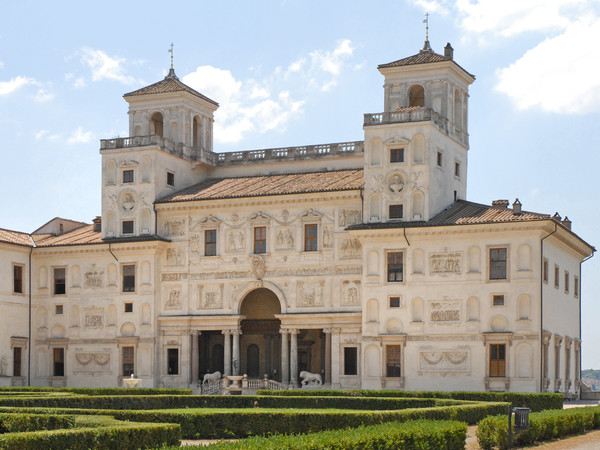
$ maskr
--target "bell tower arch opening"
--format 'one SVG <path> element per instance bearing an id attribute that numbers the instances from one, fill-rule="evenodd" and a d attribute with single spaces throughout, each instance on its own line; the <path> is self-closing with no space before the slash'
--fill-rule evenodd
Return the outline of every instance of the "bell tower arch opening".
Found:
<path id="1" fill-rule="evenodd" d="M 163 122 L 163 116 L 160 112 L 156 112 L 151 116 L 150 123 L 150 134 L 153 135 L 157 135 L 161 137 L 165 136 L 164 135 Z"/>
<path id="2" fill-rule="evenodd" d="M 240 374 L 246 374 L 251 378 L 258 378 L 265 374 L 274 379 L 278 379 L 280 375 L 280 332 L 281 321 L 275 316 L 281 313 L 281 306 L 278 296 L 268 288 L 258 288 L 247 293 L 241 303 L 240 314 L 246 318 L 241 321 L 240 364 Z"/>
<path id="3" fill-rule="evenodd" d="M 413 85 L 409 91 L 409 106 L 412 107 L 418 106 L 421 107 L 425 106 L 425 92 L 423 86 L 419 85 Z"/>

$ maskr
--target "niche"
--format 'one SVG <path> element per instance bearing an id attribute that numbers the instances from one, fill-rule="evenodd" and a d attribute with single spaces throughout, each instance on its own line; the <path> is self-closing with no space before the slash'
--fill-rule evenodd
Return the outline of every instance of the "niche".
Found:
<path id="1" fill-rule="evenodd" d="M 370 299 L 367 304 L 367 321 L 371 323 L 376 323 L 378 322 L 378 318 L 379 308 L 378 301 L 375 299 Z"/>
<path id="2" fill-rule="evenodd" d="M 411 303 L 411 310 L 412 322 L 423 322 L 423 300 L 419 298 L 414 298 Z"/>

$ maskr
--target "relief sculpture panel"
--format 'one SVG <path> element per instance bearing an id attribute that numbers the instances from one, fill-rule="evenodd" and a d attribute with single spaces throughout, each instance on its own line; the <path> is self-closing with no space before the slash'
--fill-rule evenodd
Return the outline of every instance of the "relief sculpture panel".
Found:
<path id="1" fill-rule="evenodd" d="M 87 328 L 103 328 L 104 308 L 86 308 L 84 311 L 84 326 Z"/>
<path id="2" fill-rule="evenodd" d="M 461 302 L 456 300 L 445 300 L 441 301 L 431 301 L 429 305 L 430 309 L 430 321 L 435 324 L 445 325 L 448 324 L 455 324 L 461 322 Z"/>
<path id="3" fill-rule="evenodd" d="M 294 238 L 292 230 L 288 228 L 283 229 L 279 229 L 276 234 L 276 249 L 290 249 L 294 248 Z"/>
<path id="4" fill-rule="evenodd" d="M 318 282 L 309 282 L 299 281 L 298 284 L 297 306 L 301 307 L 322 306 L 324 303 L 323 295 L 324 291 L 325 282 L 326 281 L 322 280 Z"/>
<path id="5" fill-rule="evenodd" d="M 198 285 L 198 309 L 219 309 L 223 308 L 223 298 L 224 284 L 220 284 L 216 285 Z"/>
<path id="6" fill-rule="evenodd" d="M 462 254 L 459 252 L 454 252 L 450 253 L 435 253 L 430 255 L 430 270 L 432 274 L 457 273 L 461 273 L 462 263 Z"/>
<path id="7" fill-rule="evenodd" d="M 349 281 L 347 280 L 342 282 L 342 295 L 341 304 L 346 306 L 351 305 L 360 305 L 360 280 Z"/>
<path id="8" fill-rule="evenodd" d="M 93 263 L 85 272 L 84 277 L 84 283 L 85 287 L 92 288 L 102 287 L 103 285 L 104 270 L 96 267 Z"/>
<path id="9" fill-rule="evenodd" d="M 455 372 L 470 372 L 470 348 L 466 346 L 462 346 L 454 349 L 434 349 L 428 346 L 424 346 L 419 349 L 419 372 L 435 372 L 443 375 Z"/>
<path id="10" fill-rule="evenodd" d="M 165 294 L 165 309 L 170 310 L 176 310 L 181 309 L 181 287 L 172 288 L 167 290 Z"/>

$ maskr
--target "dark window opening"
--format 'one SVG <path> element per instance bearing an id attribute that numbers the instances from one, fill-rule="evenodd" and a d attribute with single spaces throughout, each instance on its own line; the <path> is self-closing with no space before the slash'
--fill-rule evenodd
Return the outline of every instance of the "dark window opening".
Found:
<path id="1" fill-rule="evenodd" d="M 392 219 L 402 219 L 403 217 L 403 205 L 389 205 L 389 218 Z"/>
<path id="2" fill-rule="evenodd" d="M 266 253 L 266 227 L 254 227 L 254 253 L 259 254 Z"/>
<path id="3" fill-rule="evenodd" d="M 134 347 L 123 347 L 122 351 L 123 363 L 123 376 L 129 376 L 134 375 Z"/>
<path id="4" fill-rule="evenodd" d="M 401 377 L 401 349 L 400 345 L 386 345 L 386 377 Z"/>
<path id="5" fill-rule="evenodd" d="M 494 248 L 490 250 L 490 280 L 502 280 L 507 278 L 507 248 Z"/>
<path id="6" fill-rule="evenodd" d="M 403 282 L 403 252 L 389 252 L 387 255 L 387 278 L 388 282 Z"/>
<path id="7" fill-rule="evenodd" d="M 493 295 L 493 306 L 504 306 L 505 302 L 504 295 Z"/>
<path id="8" fill-rule="evenodd" d="M 64 370 L 64 348 L 54 348 L 53 355 L 53 376 L 60 377 L 64 376 L 65 371 Z"/>
<path id="9" fill-rule="evenodd" d="M 13 350 L 13 376 L 21 376 L 22 374 L 22 348 L 20 347 L 14 347 Z"/>
<path id="10" fill-rule="evenodd" d="M 124 304 L 124 311 L 125 313 L 129 313 L 133 312 L 133 304 L 132 302 L 128 302 Z"/>
<path id="11" fill-rule="evenodd" d="M 167 364 L 168 374 L 171 375 L 176 375 L 178 374 L 179 364 L 178 349 L 170 348 L 171 349 L 167 349 L 167 360 L 168 358 Z"/>
<path id="12" fill-rule="evenodd" d="M 23 293 L 23 266 L 18 265 L 14 265 L 13 268 L 13 292 L 16 293 Z"/>
<path id="13" fill-rule="evenodd" d="M 66 268 L 54 268 L 54 295 L 62 295 L 66 293 Z"/>
<path id="14" fill-rule="evenodd" d="M 390 161 L 391 163 L 404 162 L 404 150 L 405 149 L 402 148 L 398 149 L 391 149 L 390 152 Z"/>
<path id="15" fill-rule="evenodd" d="M 344 375 L 357 375 L 357 347 L 344 347 Z"/>
<path id="16" fill-rule="evenodd" d="M 441 152 L 437 152 L 437 165 L 440 167 L 442 167 L 442 154 Z"/>
<path id="17" fill-rule="evenodd" d="M 390 297 L 389 300 L 389 306 L 392 308 L 399 308 L 400 306 L 400 297 Z"/>
<path id="18" fill-rule="evenodd" d="M 57 305 L 55 305 L 55 314 L 58 315 L 62 315 L 64 310 L 63 305 L 61 304 Z"/>
<path id="19" fill-rule="evenodd" d="M 175 174 L 171 172 L 167 172 L 167 185 L 172 186 L 176 185 L 175 184 Z"/>
<path id="20" fill-rule="evenodd" d="M 216 248 L 217 241 L 216 243 L 217 230 L 205 230 L 205 256 L 216 256 L 217 253 Z"/>
<path id="21" fill-rule="evenodd" d="M 123 279 L 122 292 L 135 292 L 135 265 L 124 265 L 122 269 L 123 271 Z"/>
<path id="22" fill-rule="evenodd" d="M 123 221 L 122 224 L 122 234 L 133 234 L 134 232 L 134 221 L 130 220 L 128 221 Z"/>

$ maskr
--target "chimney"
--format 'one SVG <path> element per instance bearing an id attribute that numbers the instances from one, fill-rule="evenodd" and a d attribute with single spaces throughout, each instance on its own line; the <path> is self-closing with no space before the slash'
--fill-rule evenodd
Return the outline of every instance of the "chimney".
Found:
<path id="1" fill-rule="evenodd" d="M 516 199 L 512 206 L 513 206 L 513 215 L 521 215 L 522 211 L 522 205 L 518 198 L 516 198 Z"/>
<path id="2" fill-rule="evenodd" d="M 444 47 L 444 56 L 448 59 L 453 60 L 453 49 L 450 43 L 446 43 L 448 44 Z"/>
<path id="3" fill-rule="evenodd" d="M 561 217 L 558 213 L 559 212 L 555 212 L 555 214 L 551 217 L 554 219 L 558 221 L 559 222 L 561 222 L 562 218 Z"/>
<path id="4" fill-rule="evenodd" d="M 504 199 L 499 199 L 501 200 L 496 200 L 492 202 L 492 207 L 499 209 L 504 209 L 508 208 L 509 202 L 508 200 Z"/>
<path id="5" fill-rule="evenodd" d="M 101 216 L 96 216 L 95 220 L 94 218 L 93 221 L 93 231 L 96 232 L 100 232 L 101 230 Z"/>
<path id="6" fill-rule="evenodd" d="M 562 225 L 566 227 L 567 229 L 571 230 L 571 227 L 572 223 L 568 218 L 566 215 L 565 217 L 562 221 Z"/>

